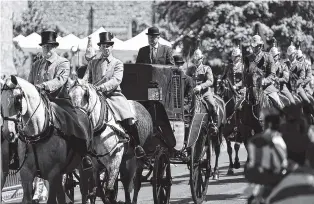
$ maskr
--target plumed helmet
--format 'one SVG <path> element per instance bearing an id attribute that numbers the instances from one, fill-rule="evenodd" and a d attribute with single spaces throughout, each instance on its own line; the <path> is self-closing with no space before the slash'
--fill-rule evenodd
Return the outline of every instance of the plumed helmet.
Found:
<path id="1" fill-rule="evenodd" d="M 242 54 L 240 48 L 236 47 L 238 48 L 234 48 L 231 55 L 233 56 L 231 57 L 242 56 Z"/>
<path id="2" fill-rule="evenodd" d="M 201 50 L 199 48 L 197 49 L 196 49 L 193 55 L 193 58 L 196 60 L 198 60 L 203 58 L 203 54 Z"/>
<path id="3" fill-rule="evenodd" d="M 280 53 L 277 47 L 273 47 L 270 49 L 270 53 L 272 57 L 276 57 L 275 56 L 280 54 Z"/>
<path id="4" fill-rule="evenodd" d="M 301 50 L 299 48 L 297 51 L 297 58 L 302 58 L 303 56 L 303 54 Z"/>
<path id="5" fill-rule="evenodd" d="M 254 47 L 258 46 L 259 45 L 263 45 L 264 43 L 262 39 L 259 35 L 254 35 L 252 38 L 251 42 L 251 46 Z"/>
<path id="6" fill-rule="evenodd" d="M 297 51 L 296 47 L 292 44 L 288 47 L 287 51 L 287 55 L 289 55 L 289 56 L 297 52 Z"/>

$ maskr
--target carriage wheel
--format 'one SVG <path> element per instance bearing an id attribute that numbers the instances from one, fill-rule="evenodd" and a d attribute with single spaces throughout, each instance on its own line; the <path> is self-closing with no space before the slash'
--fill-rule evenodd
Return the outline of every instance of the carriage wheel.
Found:
<path id="1" fill-rule="evenodd" d="M 169 158 L 165 151 L 162 150 L 156 155 L 154 163 L 154 168 L 152 181 L 153 189 L 154 203 L 157 204 L 168 204 L 170 200 L 170 196 L 172 181 L 171 173 L 170 162 Z"/>
<path id="2" fill-rule="evenodd" d="M 66 203 L 69 204 L 73 204 L 74 202 L 74 189 L 76 185 L 76 183 L 73 178 L 73 174 L 71 173 L 65 175 L 64 184 L 64 189 L 66 197 Z"/>
<path id="3" fill-rule="evenodd" d="M 211 172 L 210 157 L 211 159 L 211 143 L 209 137 L 206 133 L 206 128 L 202 128 L 198 139 L 191 149 L 190 170 L 190 185 L 192 197 L 195 204 L 200 204 L 203 202 L 206 195 L 210 176 Z"/>
<path id="4" fill-rule="evenodd" d="M 107 185 L 106 181 L 108 181 L 108 175 L 106 171 L 106 170 L 101 173 L 99 173 L 99 178 L 97 186 L 97 196 L 100 197 L 103 202 L 103 203 L 107 203 L 109 198 L 110 201 L 115 201 L 117 200 L 118 192 L 118 176 L 117 178 L 114 185 L 114 192 L 108 197 L 106 197 L 106 185 Z"/>

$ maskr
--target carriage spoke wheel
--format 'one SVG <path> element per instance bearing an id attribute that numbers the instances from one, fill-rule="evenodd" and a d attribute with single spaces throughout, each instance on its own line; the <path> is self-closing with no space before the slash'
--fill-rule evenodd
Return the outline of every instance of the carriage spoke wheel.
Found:
<path id="1" fill-rule="evenodd" d="M 153 189 L 154 203 L 157 204 L 168 204 L 170 200 L 170 196 L 172 181 L 171 173 L 170 162 L 169 158 L 165 151 L 161 150 L 156 156 L 155 158 L 153 176 L 152 181 Z"/>
<path id="2" fill-rule="evenodd" d="M 202 130 L 200 135 L 198 139 L 191 149 L 190 170 L 190 185 L 192 197 L 195 204 L 201 204 L 204 200 L 207 192 L 210 175 L 211 169 L 210 161 L 211 155 L 211 144 L 209 138 L 206 134 L 206 130 Z"/>
<path id="3" fill-rule="evenodd" d="M 73 178 L 73 174 L 71 173 L 69 173 L 65 175 L 65 179 L 63 180 L 64 184 L 64 189 L 66 197 L 66 204 L 73 204 L 74 202 L 74 189 L 76 185 L 76 183 Z"/>

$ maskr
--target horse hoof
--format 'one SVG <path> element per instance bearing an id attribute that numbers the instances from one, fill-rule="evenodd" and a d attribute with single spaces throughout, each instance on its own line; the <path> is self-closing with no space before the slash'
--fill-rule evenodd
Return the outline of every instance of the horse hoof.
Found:
<path id="1" fill-rule="evenodd" d="M 227 174 L 228 175 L 234 175 L 234 171 L 233 168 L 229 168 Z"/>
<path id="2" fill-rule="evenodd" d="M 219 180 L 219 173 L 215 171 L 213 175 L 213 180 Z"/>
<path id="3" fill-rule="evenodd" d="M 239 161 L 235 161 L 234 166 L 235 169 L 239 169 L 240 168 L 240 164 Z"/>

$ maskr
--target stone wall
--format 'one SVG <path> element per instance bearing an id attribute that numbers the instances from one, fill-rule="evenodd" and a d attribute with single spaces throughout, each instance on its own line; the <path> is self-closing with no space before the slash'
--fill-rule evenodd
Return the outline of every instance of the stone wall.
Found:
<path id="1" fill-rule="evenodd" d="M 98 28 L 102 26 L 107 30 L 114 33 L 116 37 L 122 40 L 126 40 L 132 37 L 132 21 L 135 21 L 137 25 L 137 32 L 144 30 L 146 26 L 141 26 L 141 24 L 152 25 L 152 1 L 38 1 L 33 5 L 44 13 L 44 24 L 51 26 L 57 26 L 67 34 L 69 33 L 73 33 L 79 37 L 84 37 L 88 34 L 89 26 L 88 15 L 89 17 L 90 8 L 92 7 L 94 11 L 94 20 L 93 31 L 97 30 Z"/>
<path id="2" fill-rule="evenodd" d="M 13 36 L 12 13 L 12 2 L 10 1 L 0 1 L 1 7 L 1 19 L 0 24 L 1 22 L 1 37 L 0 35 L 1 43 L 0 55 L 1 57 L 0 59 L 1 63 L 1 67 L 0 76 L 5 75 L 16 74 L 16 70 L 13 63 L 13 50 L 12 52 L 13 46 L 13 40 L 12 42 Z"/>

